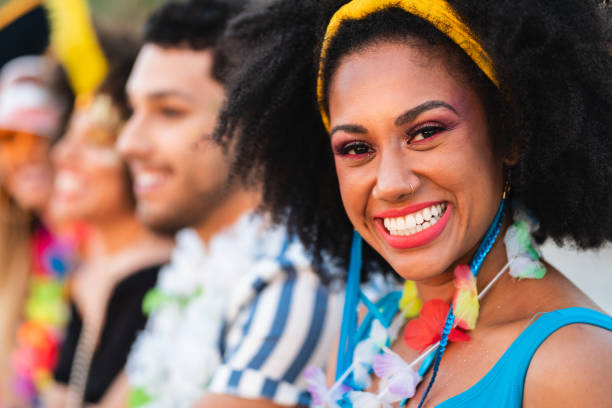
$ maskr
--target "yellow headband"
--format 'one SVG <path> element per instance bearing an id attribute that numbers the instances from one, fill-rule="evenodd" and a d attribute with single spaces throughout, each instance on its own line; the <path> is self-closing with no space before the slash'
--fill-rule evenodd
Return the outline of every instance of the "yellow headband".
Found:
<path id="1" fill-rule="evenodd" d="M 323 64 L 331 41 L 336 34 L 342 22 L 349 19 L 356 20 L 362 19 L 373 13 L 387 8 L 398 7 L 409 13 L 428 21 L 462 48 L 466 53 L 495 85 L 499 87 L 499 83 L 495 76 L 493 65 L 491 60 L 470 30 L 460 19 L 448 3 L 444 0 L 353 0 L 340 8 L 333 16 L 328 25 L 321 51 L 317 82 L 317 95 L 321 116 L 326 129 L 330 131 L 330 122 L 324 106 L 323 83 Z"/>

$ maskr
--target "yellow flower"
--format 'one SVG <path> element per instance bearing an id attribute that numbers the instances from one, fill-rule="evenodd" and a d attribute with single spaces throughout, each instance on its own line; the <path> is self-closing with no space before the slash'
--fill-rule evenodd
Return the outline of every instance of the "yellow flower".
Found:
<path id="1" fill-rule="evenodd" d="M 405 317 L 409 319 L 418 316 L 420 312 L 422 306 L 422 302 L 418 295 L 418 291 L 416 285 L 414 281 L 407 280 L 405 283 L 403 292 L 401 298 L 399 302 L 399 307 L 403 312 Z"/>

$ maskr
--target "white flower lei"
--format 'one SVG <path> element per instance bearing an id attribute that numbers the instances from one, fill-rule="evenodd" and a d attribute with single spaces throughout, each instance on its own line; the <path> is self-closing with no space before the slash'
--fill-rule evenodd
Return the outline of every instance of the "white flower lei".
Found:
<path id="1" fill-rule="evenodd" d="M 160 305 L 154 308 L 145 329 L 136 340 L 126 366 L 130 386 L 146 396 L 146 403 L 140 403 L 132 406 L 151 408 L 178 408 L 189 407 L 205 394 L 208 385 L 215 371 L 221 363 L 219 344 L 223 321 L 228 312 L 238 281 L 243 280 L 252 268 L 256 255 L 273 248 L 262 248 L 261 235 L 267 224 L 262 218 L 248 213 L 227 230 L 215 236 L 206 249 L 193 229 L 182 230 L 177 236 L 177 245 L 172 255 L 171 262 L 161 270 L 156 288 L 157 296 L 162 298 Z"/>

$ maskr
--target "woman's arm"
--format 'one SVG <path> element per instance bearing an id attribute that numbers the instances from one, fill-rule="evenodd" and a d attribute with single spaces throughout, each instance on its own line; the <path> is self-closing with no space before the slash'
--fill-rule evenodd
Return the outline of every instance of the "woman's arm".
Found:
<path id="1" fill-rule="evenodd" d="M 525 381 L 523 401 L 523 407 L 528 408 L 589 407 L 610 407 L 610 391 L 612 387 L 612 332 L 597 327 L 581 324 L 572 324 L 556 331 L 539 348 L 532 360 Z"/>
<path id="2" fill-rule="evenodd" d="M 129 390 L 129 385 L 125 371 L 122 371 L 120 375 L 114 380 L 102 399 L 98 404 L 92 404 L 87 406 L 87 408 L 126 408 Z"/>

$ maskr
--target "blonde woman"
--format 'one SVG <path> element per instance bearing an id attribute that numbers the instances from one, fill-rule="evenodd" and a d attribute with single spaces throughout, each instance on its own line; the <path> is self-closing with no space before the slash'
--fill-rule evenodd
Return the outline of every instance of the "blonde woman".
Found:
<path id="1" fill-rule="evenodd" d="M 37 387 L 43 384 L 50 374 L 56 357 L 62 328 L 68 316 L 62 289 L 65 274 L 71 262 L 74 242 L 58 239 L 49 227 L 53 224 L 49 218 L 47 205 L 52 187 L 52 171 L 49 156 L 51 146 L 61 134 L 71 103 L 72 95 L 57 64 L 45 56 L 23 56 L 11 61 L 4 66 L 0 75 L 0 173 L 1 177 L 0 200 L 0 377 L 2 387 L 0 403 L 15 394 L 28 405 L 35 400 Z"/>

